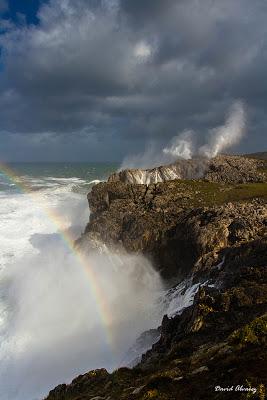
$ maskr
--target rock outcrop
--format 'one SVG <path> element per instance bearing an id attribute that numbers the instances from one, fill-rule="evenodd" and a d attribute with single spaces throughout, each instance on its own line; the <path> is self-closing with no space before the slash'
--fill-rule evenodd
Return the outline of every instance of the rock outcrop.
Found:
<path id="1" fill-rule="evenodd" d="M 266 394 L 267 346 L 267 198 L 266 165 L 264 161 L 257 161 L 224 156 L 210 161 L 202 178 L 191 180 L 162 178 L 162 183 L 136 184 L 134 180 L 137 175 L 126 172 L 114 175 L 107 182 L 96 185 L 88 195 L 91 212 L 90 221 L 76 245 L 88 251 L 100 242 L 110 247 L 130 252 L 141 252 L 151 259 L 167 280 L 177 282 L 181 279 L 191 277 L 192 284 L 200 284 L 192 305 L 173 317 L 164 316 L 161 327 L 150 333 L 161 336 L 144 355 L 138 365 L 132 369 L 123 367 L 109 374 L 105 369 L 92 371 L 75 379 L 68 385 L 61 385 L 50 392 L 46 400 L 158 400 L 255 399 L 263 400 Z M 141 346 L 146 341 L 147 335 L 140 339 Z"/>
<path id="2" fill-rule="evenodd" d="M 266 180 L 265 176 L 258 170 L 266 165 L 263 159 L 248 158 L 239 156 L 223 156 L 221 155 L 211 159 L 203 158 L 195 158 L 188 160 L 178 160 L 174 163 L 169 165 L 157 167 L 150 169 L 127 169 L 111 175 L 109 178 L 109 182 L 115 182 L 120 181 L 124 183 L 137 184 L 148 184 L 168 181 L 169 180 L 180 179 L 184 180 L 189 179 L 199 179 L 201 178 L 213 182 L 241 183 L 250 182 L 261 182 Z"/>
<path id="3" fill-rule="evenodd" d="M 86 228 L 85 233 L 79 241 L 79 245 L 85 247 L 103 242 L 110 247 L 123 249 L 129 252 L 141 252 L 152 260 L 155 266 L 165 278 L 183 278 L 189 273 L 197 269 L 205 269 L 217 262 L 217 254 L 221 249 L 252 238 L 260 237 L 266 228 L 267 212 L 266 208 L 267 188 L 267 183 L 243 184 L 234 186 L 204 181 L 183 181 L 175 180 L 162 183 L 146 185 L 133 185 L 120 182 L 109 182 L 96 185 L 88 195 L 91 211 L 90 221 Z"/>

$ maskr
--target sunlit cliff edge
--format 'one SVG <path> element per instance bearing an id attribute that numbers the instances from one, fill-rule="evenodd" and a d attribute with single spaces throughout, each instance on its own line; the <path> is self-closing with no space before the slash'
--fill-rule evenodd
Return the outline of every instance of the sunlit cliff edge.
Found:
<path id="1" fill-rule="evenodd" d="M 95 185 L 88 195 L 91 214 L 84 233 L 75 244 L 86 252 L 102 243 L 109 247 L 132 253 L 142 253 L 151 260 L 166 282 L 173 287 L 183 280 L 190 280 L 192 285 L 199 284 L 193 303 L 180 314 L 172 317 L 164 317 L 158 330 L 160 337 L 142 357 L 140 362 L 133 368 L 124 367 L 110 373 L 103 369 L 91 371 L 74 379 L 72 383 L 59 385 L 49 393 L 47 400 L 77 400 L 160 399 L 164 400 L 256 398 L 261 400 L 265 399 L 267 360 L 266 348 L 267 338 L 267 204 L 267 169 L 266 152 L 247 156 L 219 156 L 210 160 L 198 158 L 148 170 L 127 170 L 114 174 L 105 182 Z M 234 392 L 215 390 L 216 386 L 233 388 Z M 242 390 L 237 386 L 242 386 L 248 390 Z"/>

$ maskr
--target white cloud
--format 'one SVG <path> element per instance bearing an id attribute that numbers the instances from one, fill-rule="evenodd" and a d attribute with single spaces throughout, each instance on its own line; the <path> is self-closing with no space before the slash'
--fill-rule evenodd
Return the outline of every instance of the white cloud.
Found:
<path id="1" fill-rule="evenodd" d="M 138 43 L 137 44 L 134 49 L 134 52 L 135 56 L 140 58 L 145 59 L 149 57 L 152 53 L 151 45 L 150 47 L 146 42 L 142 41 Z"/>

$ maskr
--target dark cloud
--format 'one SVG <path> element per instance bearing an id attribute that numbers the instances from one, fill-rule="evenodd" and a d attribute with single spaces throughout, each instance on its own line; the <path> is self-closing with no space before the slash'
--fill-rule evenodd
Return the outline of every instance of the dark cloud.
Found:
<path id="1" fill-rule="evenodd" d="M 267 97 L 266 85 L 267 79 L 267 40 L 266 30 L 267 4 L 261 0 L 227 0 L 223 2 L 215 0 L 119 0 L 75 0 L 52 0 L 39 9 L 39 24 L 30 26 L 10 24 L 0 37 L 1 54 L 0 69 L 0 127 L 2 147 L 0 154 L 18 158 L 18 145 L 26 158 L 31 158 L 31 152 L 41 158 L 70 158 L 116 159 L 132 151 L 138 151 L 153 139 L 159 147 L 165 144 L 175 135 L 185 129 L 195 129 L 199 134 L 199 142 L 208 129 L 221 123 L 228 108 L 237 99 L 241 99 L 246 103 L 249 116 L 248 135 L 237 151 L 254 151 L 267 145 L 266 134 L 267 117 L 265 113 Z M 0 10 L 4 3 L 0 0 Z M 13 144 L 17 149 L 12 152 Z M 49 148 L 53 149 L 48 157 Z"/>
<path id="2" fill-rule="evenodd" d="M 0 14 L 6 12 L 8 9 L 8 4 L 6 0 L 0 0 Z"/>

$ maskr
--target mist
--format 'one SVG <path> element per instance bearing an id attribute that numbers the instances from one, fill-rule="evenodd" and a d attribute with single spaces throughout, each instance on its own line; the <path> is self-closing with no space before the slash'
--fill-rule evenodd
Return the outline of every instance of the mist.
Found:
<path id="1" fill-rule="evenodd" d="M 184 131 L 181 135 L 175 136 L 171 141 L 169 145 L 162 150 L 165 155 L 169 156 L 169 160 L 172 161 L 178 158 L 188 159 L 192 158 L 195 152 L 195 145 L 194 141 L 195 139 L 195 135 L 193 131 L 191 130 L 187 130 L 189 131 Z"/>
<path id="2" fill-rule="evenodd" d="M 146 147 L 143 153 L 129 155 L 124 158 L 119 169 L 120 170 L 131 168 L 148 168 L 169 163 L 173 158 L 169 154 L 165 154 L 157 145 L 155 142 L 150 141 Z"/>
<path id="3" fill-rule="evenodd" d="M 91 369 L 102 367 L 112 370 L 120 365 L 125 353 L 135 340 L 137 336 L 145 330 L 159 325 L 163 311 L 156 308 L 156 301 L 163 289 L 160 277 L 145 258 L 112 252 L 106 250 L 100 254 L 95 252 L 89 256 L 88 263 L 95 275 L 98 288 L 108 307 L 108 321 L 103 322 L 103 312 L 99 308 L 99 302 L 92 293 L 91 283 L 86 270 L 73 253 L 67 248 L 60 235 L 54 234 L 36 234 L 31 237 L 31 242 L 38 253 L 28 255 L 10 265 L 4 272 L 1 281 L 1 305 L 5 311 L 1 314 L 0 387 L 0 397 L 4 400 L 28 400 L 39 399 L 48 394 L 49 390 L 58 384 L 71 381 L 74 377 Z"/>
<path id="4" fill-rule="evenodd" d="M 169 164 L 174 162 L 178 159 L 190 159 L 194 157 L 199 157 L 212 158 L 225 151 L 229 150 L 241 141 L 245 133 L 246 123 L 245 107 L 241 100 L 234 102 L 228 111 L 224 125 L 209 129 L 204 138 L 204 143 L 198 144 L 202 135 L 191 129 L 186 130 L 173 137 L 169 143 L 165 147 L 158 149 L 155 142 L 149 143 L 145 151 L 140 154 L 126 157 L 123 161 L 120 169 L 131 168 L 151 168 L 156 166 Z"/>
<path id="5" fill-rule="evenodd" d="M 209 132 L 208 143 L 200 147 L 198 153 L 209 158 L 212 158 L 235 145 L 239 143 L 243 137 L 245 133 L 245 125 L 246 121 L 245 114 L 245 110 L 244 106 L 241 101 L 237 101 L 231 108 L 227 117 L 224 125 L 217 127 L 213 129 Z"/>

